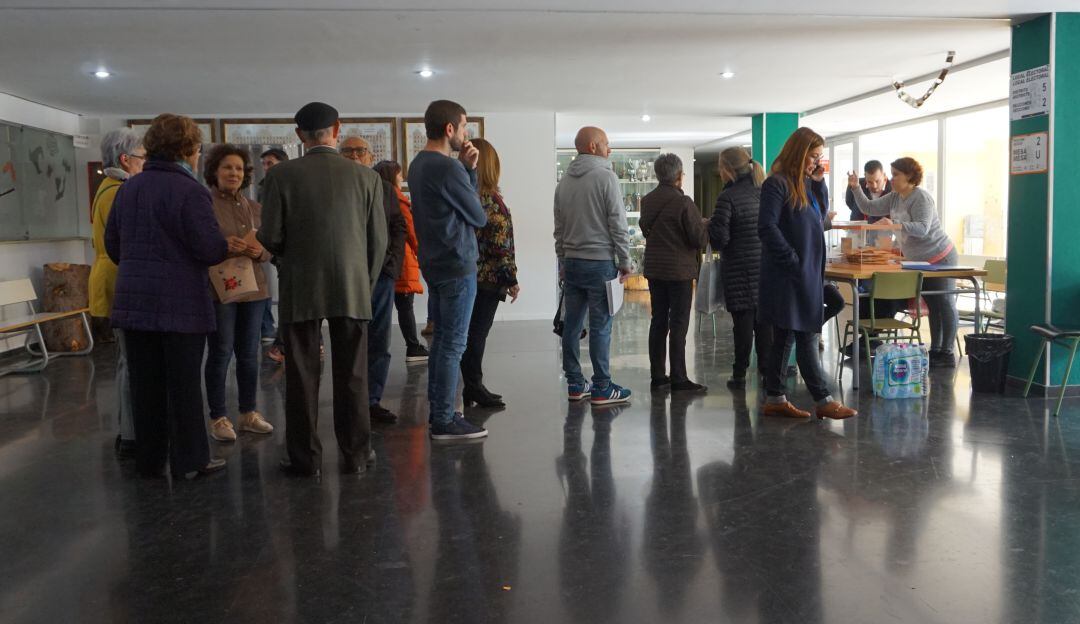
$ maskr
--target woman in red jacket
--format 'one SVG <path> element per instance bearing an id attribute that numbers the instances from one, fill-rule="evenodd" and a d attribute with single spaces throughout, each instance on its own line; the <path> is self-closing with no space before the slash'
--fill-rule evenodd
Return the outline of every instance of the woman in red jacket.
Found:
<path id="1" fill-rule="evenodd" d="M 381 161 L 374 166 L 374 170 L 393 185 L 399 201 L 400 208 L 407 225 L 405 255 L 400 275 L 395 286 L 395 301 L 400 328 L 407 347 L 406 354 L 406 363 L 426 362 L 429 356 L 428 350 L 421 344 L 417 335 L 415 318 L 413 305 L 415 294 L 422 294 L 424 290 L 420 280 L 420 273 L 417 255 L 418 245 L 411 208 L 411 202 L 401 189 L 403 179 L 401 166 L 393 161 Z"/>

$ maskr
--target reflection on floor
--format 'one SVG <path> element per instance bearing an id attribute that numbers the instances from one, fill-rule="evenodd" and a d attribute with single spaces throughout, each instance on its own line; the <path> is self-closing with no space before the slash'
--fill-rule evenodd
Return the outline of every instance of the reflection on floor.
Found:
<path id="1" fill-rule="evenodd" d="M 1080 622 L 1080 403 L 1069 401 L 1060 419 L 1050 419 L 1044 401 L 970 394 L 966 368 L 933 371 L 932 395 L 925 401 L 876 401 L 867 390 L 842 394 L 863 413 L 857 420 L 838 423 L 776 421 L 758 416 L 759 387 L 733 393 L 723 385 L 732 357 L 727 319 L 691 328 L 692 376 L 712 387 L 705 397 L 670 396 L 648 392 L 647 306 L 638 300 L 621 312 L 612 336 L 615 380 L 636 390 L 631 406 L 599 409 L 565 402 L 557 344 L 545 322 L 497 324 L 489 343 L 486 381 L 510 406 L 501 412 L 470 412 L 492 430 L 485 443 L 430 447 L 426 435 L 426 367 L 406 366 L 398 343 L 386 405 L 402 414 L 399 425 L 378 429 L 376 474 L 357 479 L 338 476 L 330 418 L 320 424 L 327 451 L 322 482 L 286 479 L 275 467 L 283 452 L 283 378 L 270 362 L 263 369 L 259 406 L 278 430 L 271 438 L 242 434 L 237 444 L 213 447 L 230 462 L 227 471 L 191 483 L 144 480 L 113 456 L 114 417 L 113 354 L 108 344 L 92 357 L 57 360 L 42 375 L 0 378 L 0 622 L 802 622 Z M 795 386 L 796 403 L 811 404 L 803 387 Z"/>

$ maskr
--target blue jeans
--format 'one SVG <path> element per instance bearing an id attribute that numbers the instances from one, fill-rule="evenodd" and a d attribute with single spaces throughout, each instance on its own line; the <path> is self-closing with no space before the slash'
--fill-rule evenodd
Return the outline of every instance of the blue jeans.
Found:
<path id="1" fill-rule="evenodd" d="M 429 284 L 431 303 L 429 307 L 432 314 L 435 327 L 428 363 L 428 396 L 430 407 L 429 423 L 441 425 L 446 424 L 453 419 L 460 364 L 466 345 L 469 326 L 477 288 L 476 273 L 465 276 Z"/>
<path id="2" fill-rule="evenodd" d="M 609 361 L 612 318 L 608 310 L 606 283 L 619 275 L 616 267 L 611 260 L 589 260 L 568 258 L 563 260 L 564 278 L 564 319 L 565 325 L 562 336 L 563 366 L 568 384 L 582 385 L 585 381 L 580 365 L 580 335 L 587 311 L 589 318 L 589 350 L 593 368 L 592 384 L 599 389 L 605 389 L 611 382 Z"/>
<path id="3" fill-rule="evenodd" d="M 218 329 L 207 337 L 207 356 L 204 373 L 210 419 L 227 416 L 226 399 L 226 379 L 230 361 L 235 352 L 236 358 L 236 375 L 240 414 L 255 410 L 259 368 L 261 322 L 266 306 L 265 300 L 225 304 L 214 303 Z"/>
<path id="4" fill-rule="evenodd" d="M 117 401 L 119 418 L 119 434 L 123 441 L 135 441 L 134 423 L 129 372 L 124 332 L 121 328 L 113 328 L 118 348 L 116 376 Z"/>
<path id="5" fill-rule="evenodd" d="M 261 322 L 261 336 L 264 338 L 272 338 L 276 336 L 276 332 L 272 310 L 273 301 L 272 298 L 267 298 L 264 303 L 265 306 Z"/>
<path id="6" fill-rule="evenodd" d="M 372 318 L 369 324 L 369 335 L 367 360 L 368 364 L 369 404 L 374 405 L 380 403 L 388 377 L 391 357 L 389 352 L 392 315 L 394 308 L 394 295 L 395 279 L 381 274 L 372 290 Z"/>

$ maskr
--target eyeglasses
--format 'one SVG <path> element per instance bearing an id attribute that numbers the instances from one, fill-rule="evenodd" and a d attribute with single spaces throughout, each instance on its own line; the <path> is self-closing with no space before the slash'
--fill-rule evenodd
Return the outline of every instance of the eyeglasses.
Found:
<path id="1" fill-rule="evenodd" d="M 133 154 L 126 154 L 130 160 L 130 158 L 135 158 L 143 160 L 147 160 L 147 157 L 143 155 Z"/>
<path id="2" fill-rule="evenodd" d="M 363 155 L 369 152 L 369 149 L 365 147 L 358 147 L 354 148 L 342 148 L 340 151 L 341 154 L 347 157 L 353 155 Z"/>
<path id="3" fill-rule="evenodd" d="M 808 154 L 808 156 L 813 162 L 817 163 L 824 159 L 824 155 L 823 153 L 818 155 Z"/>

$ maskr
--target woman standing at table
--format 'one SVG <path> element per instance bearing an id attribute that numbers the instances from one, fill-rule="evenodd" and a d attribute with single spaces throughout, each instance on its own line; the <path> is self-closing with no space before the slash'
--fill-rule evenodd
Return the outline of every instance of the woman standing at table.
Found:
<path id="1" fill-rule="evenodd" d="M 900 224 L 900 245 L 903 256 L 909 260 L 927 262 L 931 264 L 948 266 L 957 264 L 958 254 L 952 242 L 941 225 L 932 195 L 920 186 L 923 176 L 923 170 L 919 163 L 910 157 L 904 157 L 892 162 L 892 192 L 872 201 L 860 192 L 852 193 L 859 208 L 864 214 L 885 217 L 878 224 Z M 956 338 L 958 318 L 954 295 L 950 294 L 922 295 L 928 306 L 931 335 L 930 364 L 945 367 L 955 367 L 957 362 L 951 348 Z M 955 291 L 955 280 L 948 278 L 928 278 L 923 281 L 923 291 Z M 858 192 L 858 176 L 853 172 L 849 174 L 849 186 Z"/>
<path id="2" fill-rule="evenodd" d="M 795 349 L 799 369 L 816 404 L 817 418 L 845 419 L 858 413 L 835 400 L 830 393 L 818 352 L 818 335 L 824 320 L 823 289 L 826 254 L 824 239 L 824 218 L 828 209 L 828 194 L 819 166 L 824 150 L 824 138 L 805 126 L 797 130 L 790 136 L 772 166 L 771 174 L 762 185 L 758 229 L 762 245 L 759 297 L 759 310 L 763 321 L 774 326 L 773 343 L 767 369 L 767 399 L 763 409 L 763 415 L 799 418 L 809 418 L 811 414 L 792 405 L 785 395 L 785 372 L 791 349 Z"/>

